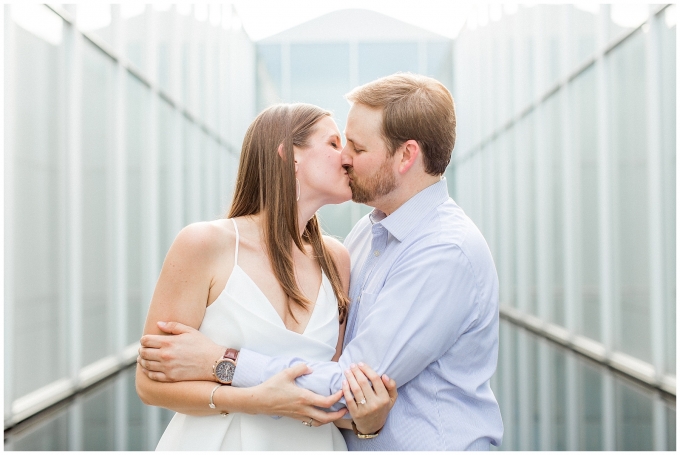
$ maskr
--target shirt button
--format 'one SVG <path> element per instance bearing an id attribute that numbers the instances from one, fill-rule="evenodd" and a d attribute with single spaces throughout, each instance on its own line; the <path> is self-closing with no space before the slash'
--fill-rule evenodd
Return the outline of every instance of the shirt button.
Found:
<path id="1" fill-rule="evenodd" d="M 374 256 L 376 256 L 376 257 L 380 255 L 380 251 L 376 250 L 374 252 Z"/>

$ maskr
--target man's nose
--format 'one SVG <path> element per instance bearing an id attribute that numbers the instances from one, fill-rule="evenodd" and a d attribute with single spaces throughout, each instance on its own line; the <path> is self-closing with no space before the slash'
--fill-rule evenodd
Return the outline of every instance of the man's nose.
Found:
<path id="1" fill-rule="evenodd" d="M 348 144 L 346 145 L 341 152 L 341 165 L 344 167 L 348 166 L 352 167 L 352 159 Z"/>

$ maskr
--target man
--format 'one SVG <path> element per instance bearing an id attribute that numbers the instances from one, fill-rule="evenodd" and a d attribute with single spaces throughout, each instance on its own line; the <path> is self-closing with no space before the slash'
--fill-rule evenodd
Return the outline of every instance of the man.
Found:
<path id="1" fill-rule="evenodd" d="M 352 105 L 348 116 L 342 162 L 349 174 L 353 200 L 376 208 L 358 222 L 344 242 L 351 255 L 350 306 L 342 354 L 338 362 L 311 362 L 298 358 L 273 358 L 244 349 L 239 352 L 232 385 L 242 387 L 256 386 L 283 370 L 304 361 L 314 372 L 297 378 L 297 385 L 321 395 L 330 395 L 342 388 L 343 372 L 361 361 L 396 380 L 400 395 L 382 428 L 368 429 L 370 434 L 342 430 L 349 450 L 488 450 L 490 444 L 500 445 L 503 429 L 499 408 L 488 383 L 496 368 L 498 348 L 498 280 L 491 254 L 479 230 L 448 195 L 444 174 L 455 142 L 455 112 L 452 96 L 442 84 L 428 77 L 397 73 L 357 88 L 346 96 Z M 208 345 L 194 346 L 176 336 L 162 344 L 148 335 L 142 342 L 140 365 L 148 367 L 151 379 L 193 380 L 191 371 L 207 372 L 216 357 L 228 348 Z M 196 367 L 178 374 L 182 362 Z M 171 333 L 186 333 L 193 330 L 175 326 Z M 175 363 L 162 361 L 161 351 Z"/>

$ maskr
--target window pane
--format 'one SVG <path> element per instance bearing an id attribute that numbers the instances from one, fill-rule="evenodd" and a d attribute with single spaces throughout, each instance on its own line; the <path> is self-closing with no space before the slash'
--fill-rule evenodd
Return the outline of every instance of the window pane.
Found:
<path id="1" fill-rule="evenodd" d="M 576 238 L 581 240 L 578 254 L 577 267 L 580 271 L 580 305 L 579 312 L 582 317 L 577 332 L 596 340 L 600 340 L 599 261 L 599 241 L 597 153 L 597 131 L 595 101 L 595 70 L 591 67 L 574 80 L 571 90 L 573 138 L 574 153 L 579 161 L 575 186 L 579 194 L 578 202 L 580 207 L 577 213 L 577 233 Z"/>
<path id="2" fill-rule="evenodd" d="M 675 375 L 676 371 L 676 217 L 676 64 L 676 24 L 665 19 L 677 15 L 677 6 L 669 6 L 660 19 L 661 47 L 660 51 L 661 77 L 660 97 L 661 105 L 661 125 L 663 208 L 662 216 L 663 222 L 663 250 L 666 254 L 664 258 L 664 281 L 665 285 L 664 298 L 664 314 L 666 338 L 665 342 L 666 352 L 666 372 Z"/>
<path id="3" fill-rule="evenodd" d="M 82 445 L 82 449 L 86 451 L 95 450 L 103 450 L 110 449 L 115 447 L 114 439 L 116 434 L 114 424 L 115 412 L 121 410 L 115 404 L 114 387 L 115 383 L 111 381 L 104 386 L 85 396 L 82 402 L 82 434 L 83 438 Z"/>
<path id="4" fill-rule="evenodd" d="M 332 111 L 335 119 L 339 126 L 340 131 L 344 131 L 345 120 L 349 111 L 349 104 L 342 96 L 350 90 L 349 57 L 349 45 L 345 43 L 333 44 L 291 44 L 290 49 L 290 59 L 291 99 L 284 101 L 291 102 L 304 102 L 311 103 Z"/>
<path id="5" fill-rule="evenodd" d="M 201 203 L 200 199 L 201 187 L 200 173 L 201 167 L 201 161 L 199 129 L 193 122 L 182 119 L 183 127 L 184 148 L 183 152 L 184 158 L 183 168 L 184 184 L 184 201 L 185 213 L 184 226 L 194 222 L 201 221 Z"/>
<path id="6" fill-rule="evenodd" d="M 261 44 L 257 46 L 258 70 L 257 76 L 258 78 L 258 103 L 257 108 L 259 112 L 270 105 L 281 101 L 282 97 L 281 54 L 281 44 Z"/>
<path id="7" fill-rule="evenodd" d="M 148 75 L 147 61 L 145 50 L 145 43 L 147 39 L 147 24 L 145 12 L 146 4 L 121 4 L 121 12 L 124 23 L 125 37 L 125 46 L 124 51 L 125 55 L 130 61 L 134 65 Z"/>
<path id="8" fill-rule="evenodd" d="M 338 205 L 327 205 L 323 207 L 318 211 L 319 221 L 324 232 L 344 239 L 353 227 L 351 212 L 351 206 L 349 202 Z"/>
<path id="9" fill-rule="evenodd" d="M 64 292 L 66 251 L 65 246 L 65 154 L 63 129 L 64 109 L 62 91 L 66 83 L 60 59 L 63 55 L 62 33 L 63 21 L 43 6 L 39 6 L 39 13 L 57 22 L 56 39 L 52 43 L 22 27 L 31 25 L 14 23 L 15 39 L 15 61 L 6 61 L 5 73 L 12 72 L 15 85 L 11 87 L 5 85 L 5 97 L 9 98 L 8 91 L 13 91 L 14 111 L 5 111 L 5 122 L 12 116 L 14 144 L 5 143 L 6 150 L 5 173 L 12 175 L 13 187 L 5 195 L 13 194 L 14 198 L 10 203 L 14 211 L 5 214 L 5 224 L 12 224 L 13 244 L 5 246 L 13 251 L 11 264 L 5 259 L 5 278 L 13 280 L 14 300 L 13 340 L 5 345 L 5 351 L 13 350 L 14 363 L 10 371 L 5 371 L 7 381 L 13 381 L 13 397 L 4 396 L 6 401 L 18 398 L 66 375 L 67 363 L 66 335 L 68 331 L 66 316 L 66 296 Z M 31 365 L 41 365 L 39 375 Z"/>
<path id="10" fill-rule="evenodd" d="M 609 97 L 611 101 L 610 134 L 612 156 L 613 226 L 619 231 L 613 235 L 615 274 L 615 311 L 619 318 L 614 325 L 615 335 L 615 348 L 651 363 L 651 329 L 649 293 L 649 184 L 648 180 L 647 121 L 640 121 L 646 111 L 646 65 L 643 34 L 639 32 L 609 54 Z"/>
<path id="11" fill-rule="evenodd" d="M 579 420 L 582 424 L 578 426 L 580 431 L 578 448 L 581 450 L 602 450 L 603 446 L 603 415 L 602 411 L 603 377 L 601 373 L 594 367 L 585 363 L 579 363 L 578 367 L 579 393 L 580 393 Z"/>
<path id="12" fill-rule="evenodd" d="M 181 202 L 175 200 L 174 195 L 178 193 L 174 188 L 182 183 L 181 179 L 177 179 L 177 159 L 176 154 L 180 151 L 180 147 L 175 143 L 176 134 L 174 130 L 176 114 L 172 106 L 161 100 L 158 104 L 158 117 L 159 121 L 158 130 L 159 200 L 159 257 L 159 264 L 163 261 L 168 250 L 177 233 L 177 223 L 173 215 L 177 210 L 177 206 Z"/>
<path id="13" fill-rule="evenodd" d="M 506 240 L 504 249 L 506 274 L 500 279 L 502 300 L 507 304 L 516 308 L 518 304 L 517 292 L 518 286 L 517 276 L 518 276 L 516 261 L 517 255 L 516 229 L 517 223 L 517 201 L 514 190 L 517 178 L 514 168 L 517 152 L 514 146 L 517 125 L 509 129 L 505 137 L 501 166 L 506 171 L 503 173 L 501 205 L 506 208 L 503 216 L 504 224 L 503 228 L 506 233 L 504 237 Z"/>
<path id="14" fill-rule="evenodd" d="M 172 41 L 177 32 L 174 27 L 175 15 L 174 11 L 158 11 L 154 10 L 153 14 L 155 15 L 156 25 L 156 39 L 157 77 L 159 88 L 167 92 L 170 92 L 172 77 L 178 77 L 174 74 L 170 74 L 175 70 L 171 66 Z M 177 97 L 178 94 L 172 93 L 172 96 Z"/>
<path id="15" fill-rule="evenodd" d="M 548 286 L 553 286 L 548 292 L 550 297 L 549 310 L 549 320 L 557 325 L 566 326 L 564 301 L 565 297 L 564 282 L 564 222 L 563 181 L 564 177 L 563 164 L 563 153 L 568 153 L 572 151 L 563 151 L 562 140 L 563 134 L 561 122 L 561 93 L 559 92 L 547 99 L 544 110 L 545 120 L 545 144 L 546 164 L 548 175 L 545 180 L 547 184 L 549 210 L 548 219 L 546 225 L 548 232 L 549 263 L 551 268 L 548 272 Z"/>
<path id="16" fill-rule="evenodd" d="M 363 84 L 378 78 L 392 74 L 399 71 L 418 73 L 418 44 L 414 42 L 406 42 L 402 43 L 359 43 L 358 48 L 359 80 L 359 84 Z"/>
<path id="17" fill-rule="evenodd" d="M 452 43 L 445 41 L 439 42 L 431 41 L 426 43 L 427 55 L 427 75 L 433 77 L 441 82 L 450 90 L 452 90 Z"/>
<path id="18" fill-rule="evenodd" d="M 69 424 L 69 417 L 68 413 L 64 412 L 39 425 L 32 427 L 19 435 L 5 439 L 4 450 L 7 451 L 66 451 L 70 449 L 68 444 Z"/>
<path id="19" fill-rule="evenodd" d="M 596 24 L 598 7 L 592 9 L 586 7 L 589 11 L 580 9 L 578 6 L 572 9 L 572 20 L 575 61 L 570 64 L 576 66 L 594 54 L 595 50 L 595 40 Z"/>
<path id="20" fill-rule="evenodd" d="M 617 434 L 616 449 L 629 451 L 646 450 L 654 450 L 653 435 L 653 403 L 650 399 L 649 394 L 638 391 L 636 387 L 630 386 L 622 382 L 617 381 L 615 389 L 616 403 L 618 405 L 616 409 L 616 422 Z M 669 429 L 669 431 L 674 431 L 674 429 Z"/>
<path id="21" fill-rule="evenodd" d="M 76 6 L 76 15 L 78 26 L 80 29 L 96 36 L 110 46 L 113 46 L 112 10 L 111 5 L 105 4 L 99 4 L 92 2 L 90 3 L 81 3 Z"/>
<path id="22" fill-rule="evenodd" d="M 148 180 L 149 138 L 148 139 L 150 91 L 131 75 L 127 75 L 126 82 L 126 167 L 127 257 L 127 282 L 128 328 L 126 342 L 131 343 L 137 341 L 141 335 L 149 302 L 147 284 L 148 255 L 147 212 L 149 193 L 147 184 Z"/>
<path id="23" fill-rule="evenodd" d="M 111 253 L 112 221 L 109 214 L 111 181 L 112 175 L 111 171 L 113 151 L 112 130 L 112 88 L 114 69 L 112 60 L 88 41 L 83 40 L 83 97 L 82 114 L 83 212 L 82 216 L 83 226 L 82 261 L 83 271 L 83 339 L 83 365 L 87 365 L 111 353 L 110 330 L 114 315 L 111 311 L 110 290 L 110 282 L 112 259 Z"/>
<path id="24" fill-rule="evenodd" d="M 518 305 L 523 311 L 527 311 L 532 314 L 536 314 L 535 245 L 535 225 L 534 216 L 535 196 L 534 155 L 535 151 L 532 114 L 521 119 L 517 124 L 515 132 L 516 137 L 512 145 L 515 149 L 514 162 L 516 178 L 515 195 L 517 206 L 516 228 L 515 228 L 517 248 L 516 256 L 517 266 Z"/>
<path id="25" fill-rule="evenodd" d="M 557 83 L 560 77 L 563 77 L 567 68 L 561 68 L 561 62 L 562 56 L 560 50 L 561 42 L 563 38 L 561 24 L 562 17 L 566 12 L 566 8 L 571 8 L 571 5 L 544 5 L 539 20 L 543 21 L 543 32 L 545 35 L 544 54 L 540 56 L 541 60 L 541 65 L 545 74 L 545 84 L 541 91 L 542 92 Z"/>

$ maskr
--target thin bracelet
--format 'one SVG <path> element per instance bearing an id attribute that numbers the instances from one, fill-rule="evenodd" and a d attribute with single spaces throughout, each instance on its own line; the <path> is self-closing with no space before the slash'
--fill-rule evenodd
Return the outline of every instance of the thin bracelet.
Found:
<path id="1" fill-rule="evenodd" d="M 211 392 L 209 407 L 214 410 L 216 407 L 213 400 L 215 391 L 224 384 L 220 384 L 216 386 L 215 387 Z M 229 414 L 228 411 L 223 411 L 219 413 L 224 417 L 225 417 Z"/>
<path id="2" fill-rule="evenodd" d="M 213 401 L 214 394 L 217 389 L 222 386 L 222 384 L 218 384 L 220 385 L 215 386 L 211 392 L 210 397 L 210 401 L 209 406 L 211 409 L 215 409 L 216 407 Z"/>

